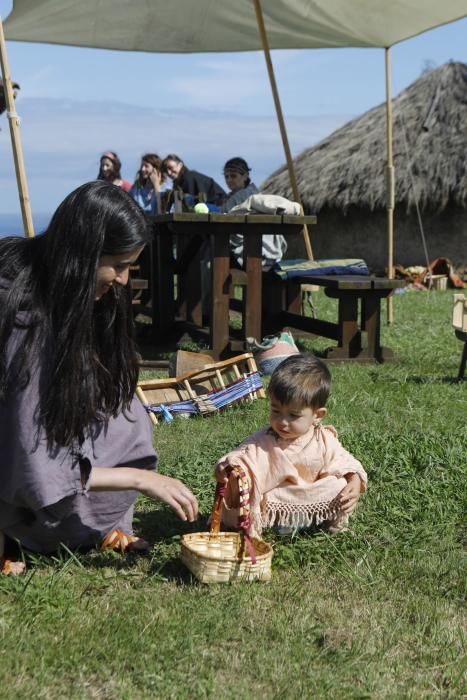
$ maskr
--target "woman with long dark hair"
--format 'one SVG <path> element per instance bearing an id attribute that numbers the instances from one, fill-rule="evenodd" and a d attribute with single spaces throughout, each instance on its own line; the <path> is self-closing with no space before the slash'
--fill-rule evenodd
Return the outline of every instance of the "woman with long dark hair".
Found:
<path id="1" fill-rule="evenodd" d="M 142 156 L 140 168 L 137 174 L 135 182 L 129 191 L 129 193 L 145 212 L 152 214 L 157 214 L 161 213 L 161 186 L 167 178 L 161 169 L 162 161 L 158 155 L 153 153 L 149 153 Z"/>
<path id="2" fill-rule="evenodd" d="M 133 505 L 138 491 L 168 503 L 183 520 L 194 520 L 197 514 L 196 498 L 180 481 L 154 473 L 158 458 L 153 448 L 151 425 L 140 402 L 134 396 L 138 375 L 138 363 L 135 349 L 128 273 L 150 236 L 143 212 L 127 193 L 102 181 L 83 185 L 69 195 L 58 208 L 45 232 L 33 239 L 11 237 L 0 240 L 0 559 L 5 535 L 33 551 L 52 552 L 62 543 L 69 547 L 93 545 L 110 533 L 135 549 L 147 544 L 132 536 Z"/>
<path id="3" fill-rule="evenodd" d="M 226 194 L 222 187 L 212 178 L 195 170 L 189 169 L 181 159 L 175 154 L 168 154 L 162 162 L 162 172 L 170 177 L 173 181 L 174 188 L 178 188 L 184 194 L 190 194 L 195 200 L 201 192 L 206 198 L 206 202 L 219 206 L 225 198 Z"/>
<path id="4" fill-rule="evenodd" d="M 107 151 L 102 154 L 100 160 L 99 171 L 97 177 L 98 180 L 104 180 L 121 188 L 127 192 L 131 189 L 131 183 L 128 181 L 122 178 L 121 173 L 122 164 L 118 156 L 115 152 Z"/>

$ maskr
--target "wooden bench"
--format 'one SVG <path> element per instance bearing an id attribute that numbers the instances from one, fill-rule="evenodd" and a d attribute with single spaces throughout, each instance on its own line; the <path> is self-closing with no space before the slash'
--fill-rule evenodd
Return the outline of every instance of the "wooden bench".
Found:
<path id="1" fill-rule="evenodd" d="M 389 296 L 395 288 L 404 286 L 404 281 L 370 276 L 349 275 L 301 276 L 283 280 L 273 275 L 263 276 L 263 292 L 265 303 L 263 310 L 263 330 L 265 334 L 277 332 L 285 328 L 295 329 L 304 333 L 325 337 L 336 341 L 338 345 L 327 350 L 325 359 L 366 362 L 382 362 L 394 358 L 392 350 L 380 344 L 380 322 L 381 300 Z M 316 318 L 307 317 L 301 314 L 301 285 L 310 283 L 323 287 L 327 296 L 338 300 L 338 321 L 334 323 Z M 366 344 L 363 343 L 363 332 L 366 336 Z"/>

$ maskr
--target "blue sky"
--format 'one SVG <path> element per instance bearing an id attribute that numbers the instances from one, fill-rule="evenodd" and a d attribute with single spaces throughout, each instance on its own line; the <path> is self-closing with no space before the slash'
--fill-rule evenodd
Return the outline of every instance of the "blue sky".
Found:
<path id="1" fill-rule="evenodd" d="M 135 53 L 9 42 L 7 46 L 11 76 L 22 86 L 17 101 L 17 110 L 21 117 L 21 133 L 33 213 L 51 213 L 67 193 L 83 182 L 93 179 L 97 173 L 100 153 L 108 149 L 117 151 L 123 163 L 123 176 L 132 181 L 143 152 L 178 153 L 189 166 L 211 175 L 223 185 L 222 166 L 227 158 L 237 155 L 245 157 L 253 168 L 253 179 L 258 184 L 285 161 L 264 60 L 260 52 L 236 54 L 192 54 L 188 55 Z M 292 152 L 294 156 L 320 140 L 350 119 L 385 100 L 384 51 L 377 49 L 328 49 L 324 50 L 274 51 L 272 56 Z M 450 60 L 467 62 L 467 18 L 399 44 L 392 49 L 392 92 L 394 96 L 419 77 L 425 67 L 441 65 Z M 0 118 L 0 215 L 20 213 L 7 120 L 4 113 Z M 0 0 L 0 16 L 5 19 L 12 5 L 11 0 Z"/>

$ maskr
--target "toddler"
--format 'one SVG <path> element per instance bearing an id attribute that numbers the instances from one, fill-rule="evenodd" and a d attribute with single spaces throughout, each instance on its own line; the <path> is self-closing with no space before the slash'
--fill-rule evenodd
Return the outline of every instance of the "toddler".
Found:
<path id="1" fill-rule="evenodd" d="M 277 526 L 279 534 L 288 534 L 297 529 L 322 524 L 332 532 L 346 528 L 348 520 L 367 484 L 367 476 L 360 462 L 342 447 L 332 426 L 320 424 L 326 413 L 325 405 L 330 392 L 331 376 L 324 362 L 314 356 L 298 354 L 288 357 L 273 372 L 268 389 L 270 401 L 270 425 L 251 435 L 238 447 L 220 459 L 215 468 L 216 479 L 220 482 L 228 482 L 222 510 L 222 520 L 228 526 L 237 526 L 239 498 L 236 482 L 232 476 L 228 481 L 226 467 L 242 466 L 249 480 L 251 515 L 251 535 L 260 536 L 263 527 Z"/>

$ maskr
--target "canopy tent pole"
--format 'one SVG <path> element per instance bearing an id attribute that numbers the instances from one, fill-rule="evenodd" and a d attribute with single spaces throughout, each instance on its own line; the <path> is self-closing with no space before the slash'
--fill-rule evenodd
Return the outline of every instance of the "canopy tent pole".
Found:
<path id="1" fill-rule="evenodd" d="M 387 274 L 389 279 L 394 279 L 393 246 L 393 218 L 395 201 L 394 182 L 393 150 L 392 117 L 391 81 L 390 60 L 390 48 L 385 48 L 386 100 L 387 147 L 387 176 L 386 180 L 387 194 L 387 251 L 388 255 L 387 262 Z M 387 296 L 387 324 L 393 323 L 393 309 L 392 296 Z"/>
<path id="2" fill-rule="evenodd" d="M 303 209 L 297 183 L 283 115 L 270 53 L 269 44 L 266 32 L 260 0 L 253 0 L 255 9 L 258 27 L 272 91 L 278 121 L 282 140 L 286 158 L 290 182 L 295 201 L 300 204 L 303 214 Z M 304 242 L 307 256 L 309 260 L 313 260 L 313 255 L 308 228 L 304 224 L 303 231 Z"/>
<path id="3" fill-rule="evenodd" d="M 25 169 L 21 144 L 19 129 L 19 118 L 16 112 L 12 86 L 7 57 L 5 38 L 4 36 L 2 20 L 0 16 L 0 67 L 3 79 L 3 84 L 13 152 L 16 176 L 22 216 L 24 233 L 28 237 L 34 237 L 34 232 L 33 223 Z"/>

